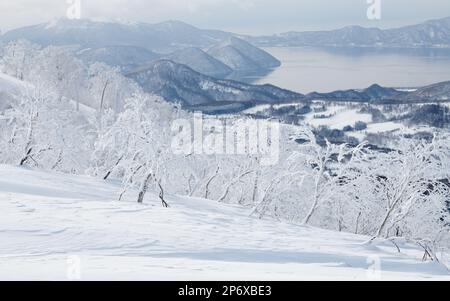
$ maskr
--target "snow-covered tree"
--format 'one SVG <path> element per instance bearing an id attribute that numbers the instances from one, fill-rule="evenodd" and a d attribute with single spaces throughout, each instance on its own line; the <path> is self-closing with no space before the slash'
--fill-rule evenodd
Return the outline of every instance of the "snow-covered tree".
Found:
<path id="1" fill-rule="evenodd" d="M 11 163 L 23 166 L 34 166 L 46 169 L 55 169 L 63 171 L 79 173 L 85 171 L 88 155 L 90 142 L 88 138 L 86 124 L 83 116 L 75 112 L 75 103 L 67 99 L 60 100 L 57 94 L 45 85 L 36 85 L 28 87 L 26 91 L 11 104 L 11 108 L 3 112 L 3 118 L 7 125 L 2 132 L 2 156 L 5 163 Z"/>
<path id="2" fill-rule="evenodd" d="M 314 133 L 309 129 L 305 127 L 296 135 L 291 138 L 299 143 L 299 149 L 292 154 L 288 159 L 291 164 L 297 171 L 301 171 L 301 184 L 310 190 L 307 194 L 309 198 L 303 200 L 308 209 L 302 223 L 307 225 L 321 207 L 325 207 L 329 211 L 336 210 L 335 214 L 338 214 L 347 198 L 343 197 L 342 193 L 354 178 L 355 164 L 364 157 L 364 143 L 354 147 L 344 144 L 337 145 L 326 141 L 326 145 L 322 146 L 318 143 Z"/>
<path id="3" fill-rule="evenodd" d="M 60 99 L 64 97 L 74 100 L 77 104 L 77 110 L 81 101 L 87 104 L 86 101 L 87 94 L 82 92 L 86 92 L 87 84 L 87 77 L 86 70 L 82 62 L 78 59 L 68 50 L 61 47 L 50 46 L 41 50 L 35 59 L 35 65 L 26 79 L 32 82 L 37 80 L 44 81 L 50 86 L 52 86 Z"/>
<path id="4" fill-rule="evenodd" d="M 8 108 L 0 112 L 0 162 L 80 174 L 88 173 L 106 180 L 114 178 L 123 181 L 124 187 L 119 199 L 135 191 L 137 203 L 145 202 L 149 191 L 156 191 L 163 206 L 167 207 L 166 194 L 178 194 L 253 207 L 255 216 L 286 220 L 338 231 L 345 231 L 385 239 L 403 238 L 415 242 L 423 247 L 428 257 L 435 258 L 435 250 L 445 242 L 449 243 L 450 167 L 450 152 L 449 137 L 439 133 L 430 141 L 390 136 L 397 143 L 384 150 L 373 150 L 364 143 L 359 145 L 339 144 L 319 140 L 314 131 L 306 126 L 282 126 L 280 136 L 279 162 L 271 166 L 263 166 L 264 154 L 249 152 L 249 145 L 242 154 L 209 151 L 207 144 L 201 153 L 192 149 L 178 155 L 173 149 L 173 127 L 175 119 L 194 120 L 196 115 L 182 110 L 158 97 L 144 93 L 135 83 L 125 77 L 116 69 L 97 63 L 87 67 L 68 50 L 60 47 L 50 47 L 42 49 L 23 40 L 4 46 L 0 63 L 1 71 L 23 80 L 24 93 L 19 93 Z M 227 126 L 233 127 L 247 122 L 249 118 L 237 115 L 228 117 Z M 213 123 L 208 132 L 220 132 L 221 126 Z"/>
<path id="5" fill-rule="evenodd" d="M 126 100 L 125 110 L 118 115 L 117 120 L 110 125 L 96 143 L 96 148 L 93 159 L 94 170 L 98 174 L 100 169 L 104 179 L 114 173 L 121 177 L 124 183 L 123 195 L 130 187 L 136 187 L 139 191 L 137 202 L 142 203 L 150 187 L 156 187 L 160 192 L 160 198 L 163 205 L 167 206 L 164 197 L 164 179 L 167 172 L 164 165 L 171 159 L 170 136 L 170 123 L 173 111 L 171 106 L 160 99 L 143 93 L 139 93 Z"/>
<path id="6" fill-rule="evenodd" d="M 14 41 L 7 44 L 2 48 L 0 62 L 0 71 L 4 73 L 22 80 L 26 79 L 26 77 L 30 72 L 31 69 L 35 67 L 36 57 L 39 52 L 39 46 L 33 44 L 25 40 L 17 40 L 19 41 Z"/>
<path id="7" fill-rule="evenodd" d="M 113 109 L 114 112 L 117 113 L 123 110 L 125 105 L 125 100 L 138 90 L 137 86 L 129 80 L 123 76 L 117 68 L 114 68 L 101 63 L 95 63 L 90 65 L 88 70 L 89 86 L 89 94 L 91 98 L 91 106 L 97 109 L 100 115 L 103 115 L 104 111 L 108 109 Z"/>
<path id="8" fill-rule="evenodd" d="M 443 229 L 444 221 L 448 222 L 448 213 L 445 202 L 450 197 L 449 188 L 442 180 L 436 177 L 439 173 L 445 156 L 445 149 L 439 140 L 435 137 L 431 142 L 402 139 L 398 145 L 398 149 L 385 154 L 381 154 L 377 157 L 372 178 L 375 187 L 374 192 L 377 198 L 383 200 L 382 208 L 382 216 L 374 236 L 378 237 L 405 236 L 413 238 L 420 228 L 431 225 L 435 226 L 434 233 L 439 232 Z"/>

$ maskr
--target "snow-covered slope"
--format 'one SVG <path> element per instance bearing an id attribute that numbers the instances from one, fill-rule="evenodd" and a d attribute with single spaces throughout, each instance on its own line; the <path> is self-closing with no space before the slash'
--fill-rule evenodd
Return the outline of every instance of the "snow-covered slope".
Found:
<path id="1" fill-rule="evenodd" d="M 11 103 L 21 97 L 26 96 L 34 93 L 35 87 L 31 84 L 27 82 L 18 79 L 14 77 L 7 75 L 3 73 L 0 73 L 0 112 L 11 107 Z M 79 110 L 88 116 L 89 115 L 95 114 L 95 109 L 89 106 L 79 103 Z M 73 104 L 74 108 L 76 105 L 76 101 L 68 99 Z"/>
<path id="2" fill-rule="evenodd" d="M 234 71 L 226 65 L 214 58 L 209 55 L 202 50 L 194 47 L 190 47 L 176 52 L 169 55 L 165 56 L 165 59 L 171 60 L 177 63 L 186 65 L 198 72 L 206 75 L 220 78 L 225 77 Z"/>
<path id="3" fill-rule="evenodd" d="M 270 85 L 251 85 L 229 80 L 222 80 L 200 74 L 187 66 L 168 60 L 159 60 L 126 75 L 141 85 L 146 92 L 156 94 L 172 102 L 179 102 L 185 105 L 192 106 L 215 104 L 222 102 L 236 102 L 248 104 L 263 102 L 268 102 L 275 103 L 279 101 L 294 100 L 302 99 L 303 95 L 289 91 Z"/>
<path id="4" fill-rule="evenodd" d="M 207 200 L 173 196 L 167 198 L 172 207 L 165 209 L 160 206 L 156 195 L 150 194 L 143 205 L 134 204 L 135 194 L 130 192 L 122 202 L 116 201 L 121 187 L 115 183 L 107 183 L 97 179 L 36 171 L 0 165 L 0 280 L 65 280 L 80 276 L 82 280 L 285 280 L 320 279 L 382 280 L 393 279 L 425 280 L 434 279 L 450 280 L 448 271 L 439 264 L 421 262 L 422 252 L 413 246 L 401 244 L 402 253 L 398 253 L 392 244 L 380 241 L 369 246 L 364 244 L 367 238 L 349 234 L 337 233 L 267 220 L 260 220 L 249 217 L 249 209 L 215 203 Z"/>
<path id="5" fill-rule="evenodd" d="M 145 63 L 158 59 L 160 55 L 141 47 L 131 46 L 107 46 L 109 47 L 104 47 L 92 49 L 84 49 L 78 53 L 78 57 L 88 64 L 99 62 L 115 67 L 117 67 L 126 72 L 131 70 Z"/>
<path id="6" fill-rule="evenodd" d="M 0 73 L 0 111 L 6 109 L 14 98 L 22 94 L 25 89 L 26 89 L 27 85 L 21 81 L 15 78 L 2 73 Z"/>
<path id="7" fill-rule="evenodd" d="M 269 69 L 281 66 L 281 62 L 265 51 L 256 47 L 241 39 L 234 37 L 230 37 L 230 38 L 211 47 L 207 52 L 215 58 L 236 71 L 252 71 Z"/>
<path id="8" fill-rule="evenodd" d="M 434 101 L 438 102 L 443 101 L 450 101 L 450 81 L 445 81 L 447 82 L 442 82 L 419 88 L 403 96 L 401 100 L 405 100 L 413 102 L 418 101 Z"/>

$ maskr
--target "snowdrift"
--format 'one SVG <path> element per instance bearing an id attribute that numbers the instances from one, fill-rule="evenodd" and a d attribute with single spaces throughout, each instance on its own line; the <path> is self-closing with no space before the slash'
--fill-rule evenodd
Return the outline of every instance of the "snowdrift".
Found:
<path id="1" fill-rule="evenodd" d="M 156 194 L 149 194 L 143 205 L 135 204 L 136 192 L 130 192 L 122 202 L 117 201 L 121 188 L 119 183 L 102 181 L 94 178 L 36 171 L 3 165 L 0 170 L 0 280 L 73 280 L 73 274 L 82 280 L 346 280 L 450 280 L 448 270 L 441 264 L 430 262 L 421 262 L 423 251 L 413 245 L 401 244 L 401 254 L 390 242 L 378 241 L 371 245 L 365 245 L 366 237 L 328 231 L 267 220 L 260 220 L 249 217 L 250 210 L 236 206 L 225 205 L 201 199 L 174 196 L 168 197 L 171 208 L 162 208 Z"/>

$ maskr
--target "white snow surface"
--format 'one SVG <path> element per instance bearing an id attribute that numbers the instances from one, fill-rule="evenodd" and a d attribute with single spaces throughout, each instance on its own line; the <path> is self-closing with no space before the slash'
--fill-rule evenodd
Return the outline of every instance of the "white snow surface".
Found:
<path id="1" fill-rule="evenodd" d="M 10 93 L 17 93 L 21 90 L 25 89 L 26 85 L 21 81 L 15 78 L 10 76 L 3 73 L 0 73 L 0 87 L 1 91 L 9 92 Z"/>
<path id="2" fill-rule="evenodd" d="M 345 107 L 341 106 L 329 106 L 325 112 L 317 113 L 312 112 L 306 115 L 306 123 L 312 126 L 316 127 L 323 126 L 327 126 L 333 129 L 337 129 L 341 130 L 345 127 L 349 125 L 354 126 L 356 122 L 361 121 L 367 123 L 372 123 L 372 116 L 369 114 L 365 114 L 359 113 L 359 109 L 349 109 Z M 328 118 L 315 118 L 314 115 L 334 115 Z"/>
<path id="3" fill-rule="evenodd" d="M 401 254 L 390 242 L 378 241 L 370 245 L 364 244 L 369 237 L 334 232 L 269 220 L 261 220 L 251 217 L 249 209 L 201 199 L 173 196 L 167 197 L 171 208 L 161 208 L 156 194 L 150 193 L 143 206 L 135 203 L 135 192 L 130 192 L 124 201 L 117 201 L 121 187 L 118 183 L 108 182 L 85 176 L 75 176 L 30 170 L 12 166 L 0 165 L 0 280 L 243 280 L 450 280 L 450 274 L 444 266 L 437 263 L 421 261 L 423 252 L 415 246 L 401 242 Z"/>
<path id="4" fill-rule="evenodd" d="M 13 99 L 21 94 L 27 89 L 28 85 L 21 81 L 15 78 L 2 73 L 0 73 L 0 111 L 8 107 Z"/>

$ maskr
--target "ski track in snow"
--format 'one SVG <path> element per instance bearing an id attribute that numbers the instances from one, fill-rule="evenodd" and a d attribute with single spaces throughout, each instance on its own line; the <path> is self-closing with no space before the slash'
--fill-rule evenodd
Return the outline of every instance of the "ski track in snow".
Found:
<path id="1" fill-rule="evenodd" d="M 308 227 L 249 217 L 250 210 L 238 206 L 219 204 L 213 201 L 177 196 L 168 197 L 170 208 L 166 209 L 161 207 L 156 194 L 149 194 L 144 205 L 135 204 L 135 192 L 130 192 L 124 202 L 117 201 L 121 188 L 118 183 L 108 182 L 93 178 L 35 171 L 0 164 L 0 280 L 67 280 L 69 256 L 79 256 L 81 280 L 360 280 L 450 280 L 449 272 L 444 266 L 431 262 L 421 263 L 423 252 L 413 245 L 401 244 L 402 253 L 398 253 L 392 243 L 380 241 L 368 246 L 363 243 L 369 238 L 350 234 L 339 233 Z M 374 261 L 380 261 L 381 271 L 379 277 L 370 272 Z"/>

